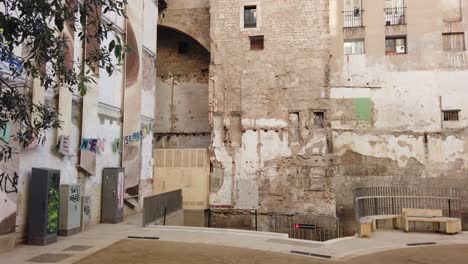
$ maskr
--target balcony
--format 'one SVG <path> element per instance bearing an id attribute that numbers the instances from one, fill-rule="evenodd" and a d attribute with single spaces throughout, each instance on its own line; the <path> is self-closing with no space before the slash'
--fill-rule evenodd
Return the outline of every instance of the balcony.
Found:
<path id="1" fill-rule="evenodd" d="M 387 26 L 396 25 L 405 25 L 406 23 L 406 7 L 396 7 L 394 8 L 385 8 L 385 18 L 386 24 Z"/>
<path id="2" fill-rule="evenodd" d="M 355 8 L 354 10 L 344 11 L 343 10 L 344 20 L 344 28 L 353 28 L 362 27 L 363 25 L 363 21 L 362 16 L 363 10 L 359 8 Z"/>

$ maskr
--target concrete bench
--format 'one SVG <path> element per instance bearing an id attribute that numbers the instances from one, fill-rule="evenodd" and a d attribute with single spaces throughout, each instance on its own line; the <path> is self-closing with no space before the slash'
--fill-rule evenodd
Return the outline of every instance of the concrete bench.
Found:
<path id="1" fill-rule="evenodd" d="M 441 232 L 440 225 L 441 223 L 445 224 L 445 233 L 450 234 L 461 233 L 462 229 L 461 220 L 460 218 L 444 217 L 441 209 L 424 209 L 402 208 L 402 223 L 404 232 L 409 232 L 409 222 L 424 222 L 433 224 L 433 231 L 437 232 Z"/>
<path id="2" fill-rule="evenodd" d="M 358 226 L 358 233 L 359 237 L 369 237 L 373 231 L 377 230 L 377 220 L 379 220 L 392 219 L 392 223 L 394 228 L 399 229 L 400 225 L 400 219 L 401 215 L 378 215 L 374 216 L 369 216 L 360 218 Z"/>

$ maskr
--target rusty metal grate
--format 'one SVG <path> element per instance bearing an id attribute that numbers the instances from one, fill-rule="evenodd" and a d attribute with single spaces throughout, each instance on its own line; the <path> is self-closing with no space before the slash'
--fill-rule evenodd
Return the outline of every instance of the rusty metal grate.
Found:
<path id="1" fill-rule="evenodd" d="M 459 114 L 460 110 L 446 110 L 444 111 L 443 112 L 443 117 L 444 121 L 459 121 Z"/>
<path id="2" fill-rule="evenodd" d="M 263 50 L 264 48 L 264 36 L 262 35 L 258 36 L 250 36 L 250 44 L 251 50 Z"/>

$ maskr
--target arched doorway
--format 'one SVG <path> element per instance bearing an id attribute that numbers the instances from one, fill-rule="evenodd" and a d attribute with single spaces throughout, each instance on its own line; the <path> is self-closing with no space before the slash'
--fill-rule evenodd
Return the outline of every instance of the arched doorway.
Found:
<path id="1" fill-rule="evenodd" d="M 186 225 L 204 226 L 204 210 L 209 207 L 208 201 L 210 166 L 208 155 L 208 149 L 211 139 L 211 129 L 209 124 L 208 85 L 210 58 L 210 53 L 194 39 L 188 35 L 175 29 L 163 26 L 158 26 L 157 56 L 156 67 L 157 71 L 155 122 L 154 144 L 155 148 L 154 161 L 154 190 L 159 193 L 182 189 L 184 199 L 183 203 L 184 209 L 192 215 L 195 220 L 185 217 Z"/>

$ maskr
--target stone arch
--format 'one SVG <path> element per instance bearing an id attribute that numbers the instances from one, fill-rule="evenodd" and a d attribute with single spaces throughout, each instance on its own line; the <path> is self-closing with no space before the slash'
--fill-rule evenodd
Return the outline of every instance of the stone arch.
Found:
<path id="1" fill-rule="evenodd" d="M 212 131 L 209 125 L 208 86 L 210 59 L 210 51 L 197 40 L 185 33 L 174 28 L 158 25 L 158 53 L 156 61 L 157 82 L 156 86 L 155 131 L 155 148 L 208 148 Z"/>
<path id="2" fill-rule="evenodd" d="M 163 30 L 161 29 L 171 30 L 179 33 L 185 35 L 190 38 L 197 42 L 201 46 L 206 49 L 207 52 L 210 52 L 210 40 L 205 40 L 202 38 L 195 36 L 191 35 L 188 33 L 181 30 L 180 29 L 165 25 L 159 24 L 158 25 L 158 31 Z"/>
<path id="3" fill-rule="evenodd" d="M 158 26 L 164 26 L 183 33 L 189 36 L 194 39 L 198 42 L 205 48 L 210 52 L 210 17 L 208 8 L 190 8 L 188 9 L 174 9 L 164 10 L 161 14 L 158 22 Z"/>

